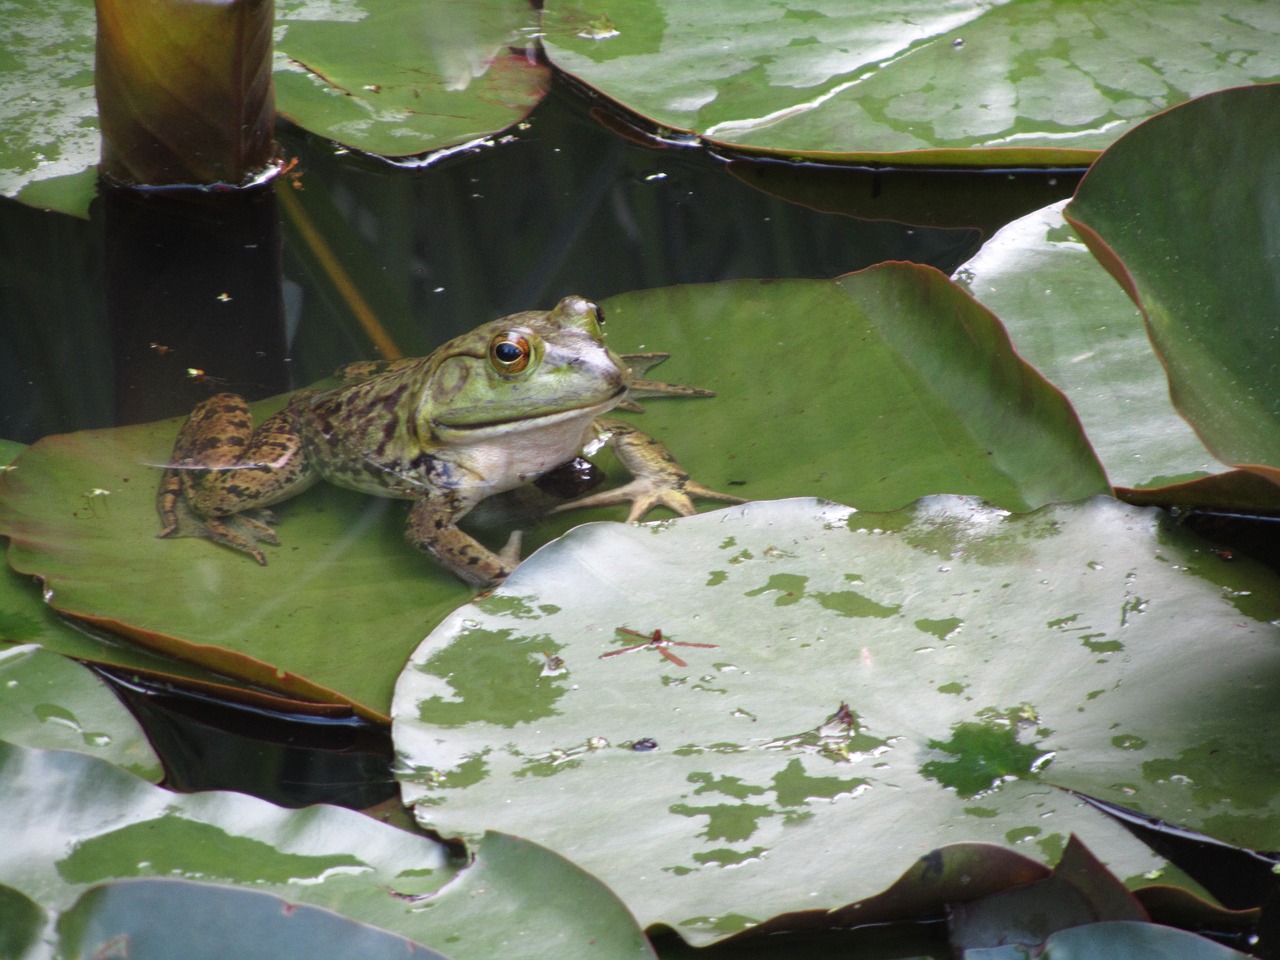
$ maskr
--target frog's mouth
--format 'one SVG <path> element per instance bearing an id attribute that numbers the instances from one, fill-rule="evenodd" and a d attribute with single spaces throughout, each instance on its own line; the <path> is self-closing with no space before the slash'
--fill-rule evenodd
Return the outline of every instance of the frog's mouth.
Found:
<path id="1" fill-rule="evenodd" d="M 432 420 L 433 426 L 443 430 L 467 434 L 472 434 L 509 427 L 519 426 L 531 429 L 554 425 L 565 421 L 592 418 L 600 415 L 617 406 L 627 393 L 628 385 L 622 384 L 604 400 L 539 415 L 522 413 L 504 417 L 487 416 L 483 419 L 470 420 L 465 417 L 445 419 L 436 418 Z M 492 413 L 481 409 L 476 409 L 477 414 Z"/>

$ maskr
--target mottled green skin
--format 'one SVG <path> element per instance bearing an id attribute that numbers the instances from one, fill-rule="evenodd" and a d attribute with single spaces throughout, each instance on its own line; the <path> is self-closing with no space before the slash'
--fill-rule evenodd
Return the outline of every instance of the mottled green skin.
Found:
<path id="1" fill-rule="evenodd" d="M 518 537 L 497 555 L 457 527 L 458 521 L 485 497 L 517 487 L 572 459 L 594 437 L 611 443 L 636 480 L 622 488 L 582 500 L 573 505 L 632 501 L 631 520 L 661 503 L 681 513 L 693 513 L 691 495 L 737 501 L 695 484 L 662 446 L 624 422 L 597 418 L 625 400 L 628 390 L 643 386 L 647 392 L 692 392 L 634 380 L 628 365 L 605 345 L 598 308 L 582 298 L 568 297 L 549 312 L 523 312 L 484 325 L 446 344 L 426 358 L 351 365 L 340 373 L 345 383 L 332 389 L 303 391 L 255 430 L 245 401 L 234 394 L 218 394 L 198 406 L 180 433 L 156 501 L 165 527 L 160 536 L 198 535 L 244 551 L 266 564 L 258 542 L 277 542 L 264 508 L 297 494 L 319 479 L 370 494 L 414 500 L 406 536 L 460 577 L 485 586 L 500 582 L 518 562 Z"/>

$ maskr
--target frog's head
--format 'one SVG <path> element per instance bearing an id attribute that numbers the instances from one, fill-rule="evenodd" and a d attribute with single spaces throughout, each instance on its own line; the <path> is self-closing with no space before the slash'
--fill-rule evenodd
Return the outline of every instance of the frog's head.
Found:
<path id="1" fill-rule="evenodd" d="M 613 407 L 624 398 L 627 387 L 627 368 L 606 345 L 602 328 L 603 316 L 597 305 L 578 296 L 565 297 L 549 312 L 533 311 L 515 314 L 483 325 L 441 347 L 419 406 L 419 419 L 428 420 L 435 433 L 475 434 L 545 424 L 550 420 L 593 417 Z"/>

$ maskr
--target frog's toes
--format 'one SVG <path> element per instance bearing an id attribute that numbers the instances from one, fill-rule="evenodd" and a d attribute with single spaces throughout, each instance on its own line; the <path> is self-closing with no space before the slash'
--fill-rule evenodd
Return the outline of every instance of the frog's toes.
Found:
<path id="1" fill-rule="evenodd" d="M 724 493 L 708 488 L 690 479 L 684 482 L 682 486 L 683 491 L 690 496 L 733 504 L 739 504 L 749 502 L 745 499 L 734 495 Z"/>
<path id="2" fill-rule="evenodd" d="M 570 509 L 626 503 L 631 503 L 627 522 L 638 522 L 659 505 L 681 516 L 690 516 L 697 512 L 692 498 L 699 497 L 733 503 L 745 502 L 740 498 L 712 490 L 686 477 L 678 480 L 667 477 L 639 477 L 620 487 L 595 494 L 556 507 L 553 513 Z"/>
<path id="3" fill-rule="evenodd" d="M 510 535 L 506 544 L 497 554 L 503 563 L 513 568 L 521 562 L 521 554 L 523 535 L 523 530 L 514 530 Z"/>
<path id="4" fill-rule="evenodd" d="M 179 500 L 174 506 L 169 522 L 157 536 L 161 538 L 195 537 L 212 541 L 251 555 L 258 564 L 266 566 L 267 561 L 258 544 L 278 545 L 279 541 L 275 531 L 267 524 L 275 522 L 275 517 L 265 510 L 234 514 L 223 517 L 204 517 L 194 512 L 184 500 Z"/>
<path id="5" fill-rule="evenodd" d="M 204 521 L 205 530 L 202 536 L 213 541 L 248 554 L 261 566 L 267 565 L 267 561 L 258 544 L 263 543 L 278 545 L 279 541 L 274 531 L 258 518 L 244 514 L 236 514 L 220 518 L 209 518 Z"/>

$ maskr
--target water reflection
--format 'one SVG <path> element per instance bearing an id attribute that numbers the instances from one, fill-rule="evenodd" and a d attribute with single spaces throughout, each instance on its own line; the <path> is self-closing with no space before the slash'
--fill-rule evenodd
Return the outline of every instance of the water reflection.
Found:
<path id="1" fill-rule="evenodd" d="M 480 322 L 577 293 L 596 299 L 635 289 L 745 277 L 830 277 L 888 259 L 915 260 L 951 270 L 973 252 L 981 236 L 977 230 L 924 227 L 819 212 L 779 198 L 726 173 L 725 163 L 696 148 L 638 143 L 597 122 L 603 109 L 559 83 L 526 124 L 497 140 L 412 171 L 354 154 L 286 125 L 279 132 L 285 153 L 299 159 L 293 176 L 279 180 L 275 190 L 289 194 L 278 215 L 270 196 L 232 199 L 220 194 L 208 216 L 196 216 L 199 203 L 135 197 L 96 203 L 90 223 L 0 203 L 0 314 L 0 435 L 29 442 L 44 434 L 184 413 L 197 398 L 224 384 L 253 398 L 319 379 L 343 362 L 377 355 L 381 335 L 407 355 L 420 354 Z M 858 211 L 865 216 L 899 215 L 901 190 L 892 209 L 877 210 L 869 194 Z M 282 257 L 274 233 L 277 217 L 284 227 Z M 1002 178 L 994 177 L 991 190 L 1008 192 Z M 1070 183 L 1045 188 L 1065 193 Z"/>

